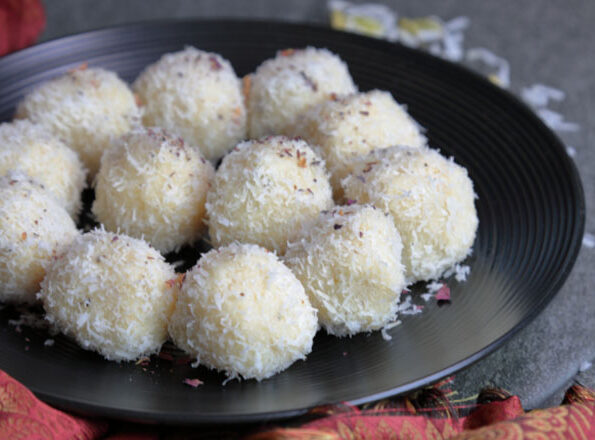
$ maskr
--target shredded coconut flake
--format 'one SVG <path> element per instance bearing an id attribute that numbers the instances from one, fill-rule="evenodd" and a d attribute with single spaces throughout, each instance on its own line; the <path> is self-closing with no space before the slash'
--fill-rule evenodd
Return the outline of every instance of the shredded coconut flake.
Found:
<path id="1" fill-rule="evenodd" d="M 20 332 L 22 326 L 38 329 L 48 329 L 52 330 L 48 321 L 44 319 L 43 315 L 34 311 L 24 308 L 18 309 L 20 313 L 18 319 L 8 320 L 8 324 L 14 326 L 16 331 Z"/>
<path id="2" fill-rule="evenodd" d="M 427 302 L 434 297 L 434 293 L 430 293 L 428 292 L 429 293 L 424 293 L 420 295 L 422 299 L 426 302 Z"/>
<path id="3" fill-rule="evenodd" d="M 389 330 L 396 327 L 402 323 L 399 319 L 388 324 L 384 327 L 381 330 L 381 335 L 384 340 L 388 341 L 392 340 L 392 335 L 388 334 L 388 330 Z M 344 353 L 345 357 L 346 353 Z"/>
<path id="4" fill-rule="evenodd" d="M 455 279 L 459 282 L 463 282 L 467 280 L 469 274 L 471 269 L 469 265 L 464 265 L 456 264 L 454 268 Z"/>
<path id="5" fill-rule="evenodd" d="M 407 296 L 404 301 L 401 304 L 400 303 L 397 312 L 403 315 L 416 315 L 423 312 L 423 308 L 415 304 L 413 304 L 410 296 Z"/>
<path id="6" fill-rule="evenodd" d="M 572 122 L 565 121 L 563 115 L 557 112 L 550 109 L 545 108 L 541 108 L 536 111 L 539 117 L 553 130 L 563 132 L 576 132 L 580 130 L 580 125 L 576 123 Z"/>
<path id="7" fill-rule="evenodd" d="M 521 89 L 521 98 L 532 107 L 546 107 L 551 99 L 558 102 L 565 100 L 565 93 L 561 90 L 538 83 Z"/>
<path id="8" fill-rule="evenodd" d="M 580 373 L 590 370 L 592 367 L 592 362 L 586 361 L 585 361 L 580 365 L 579 370 Z"/>

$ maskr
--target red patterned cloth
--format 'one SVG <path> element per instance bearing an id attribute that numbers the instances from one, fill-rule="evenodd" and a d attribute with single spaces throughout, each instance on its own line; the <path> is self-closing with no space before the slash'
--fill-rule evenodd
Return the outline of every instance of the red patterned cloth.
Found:
<path id="1" fill-rule="evenodd" d="M 575 385 L 569 389 L 561 406 L 543 410 L 536 410 L 525 413 L 518 398 L 497 390 L 490 390 L 481 393 L 478 399 L 482 403 L 455 407 L 451 405 L 438 388 L 434 387 L 423 390 L 409 397 L 379 403 L 369 409 L 360 409 L 346 405 L 318 408 L 311 412 L 317 419 L 292 428 L 280 428 L 256 433 L 248 436 L 247 440 L 298 440 L 313 439 L 328 440 L 349 439 L 353 440 L 394 439 L 438 440 L 443 439 L 467 440 L 472 439 L 510 440 L 523 439 L 595 439 L 595 393 L 587 388 Z M 54 409 L 38 400 L 27 388 L 0 370 L 0 439 L 39 440 L 93 440 L 97 439 L 122 440 L 152 440 L 172 438 L 204 438 L 200 430 L 188 430 L 176 433 L 170 428 L 162 432 L 140 426 L 128 425 L 123 432 L 120 424 L 74 416 Z M 242 433 L 227 433 L 225 438 L 242 438 Z M 213 430 L 208 430 L 209 438 L 213 438 Z"/>
<path id="2" fill-rule="evenodd" d="M 33 44 L 45 26 L 46 19 L 44 10 L 40 0 L 0 0 L 0 56 L 26 47 Z"/>
<path id="3" fill-rule="evenodd" d="M 92 440 L 100 438 L 107 430 L 108 424 L 103 421 L 93 421 L 67 414 L 52 408 L 38 400 L 28 389 L 7 374 L 0 370 L 0 439 L 23 440 L 44 440 L 48 439 L 57 440 L 69 439 Z"/>
<path id="4" fill-rule="evenodd" d="M 465 440 L 477 439 L 502 440 L 531 439 L 535 440 L 558 439 L 595 439 L 595 394 L 592 390 L 574 385 L 566 394 L 564 405 L 544 410 L 536 410 L 525 413 L 518 397 L 502 394 L 494 396 L 494 390 L 488 391 L 495 400 L 475 405 L 455 408 L 446 402 L 436 403 L 440 406 L 420 410 L 407 398 L 401 399 L 396 408 L 378 408 L 362 411 L 355 408 L 347 411 L 331 414 L 324 418 L 303 425 L 297 428 L 281 428 L 251 435 L 248 440 L 302 440 L 309 439 L 332 440 L 346 439 L 357 440 L 395 439 L 436 440 L 444 439 Z M 469 413 L 459 418 L 458 413 Z M 482 395 L 477 399 L 482 401 Z"/>

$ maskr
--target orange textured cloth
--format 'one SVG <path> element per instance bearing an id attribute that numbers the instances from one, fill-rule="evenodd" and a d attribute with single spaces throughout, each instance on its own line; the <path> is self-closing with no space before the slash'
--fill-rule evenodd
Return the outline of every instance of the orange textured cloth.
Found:
<path id="1" fill-rule="evenodd" d="M 26 47 L 34 43 L 37 38 L 44 28 L 46 19 L 44 9 L 40 0 L 0 0 L 0 56 Z"/>

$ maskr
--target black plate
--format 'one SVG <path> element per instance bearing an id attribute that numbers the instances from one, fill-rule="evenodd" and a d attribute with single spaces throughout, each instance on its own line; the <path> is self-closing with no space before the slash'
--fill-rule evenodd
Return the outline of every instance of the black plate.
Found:
<path id="1" fill-rule="evenodd" d="M 420 52 L 389 43 L 312 26 L 262 22 L 214 21 L 190 21 L 131 25 L 86 33 L 49 42 L 0 59 L 0 120 L 10 120 L 19 99 L 35 85 L 84 62 L 117 71 L 125 80 L 132 81 L 142 68 L 166 52 L 177 51 L 188 45 L 220 53 L 231 61 L 240 76 L 254 70 L 257 65 L 283 47 L 325 46 L 345 59 L 360 90 L 375 88 L 390 90 L 399 102 L 405 103 L 413 117 L 428 129 L 429 142 L 467 167 L 475 185 L 480 223 L 471 264 L 471 275 L 466 283 L 451 282 L 453 304 L 440 308 L 432 300 L 421 315 L 405 317 L 402 325 L 389 331 L 394 339 L 385 342 L 378 332 L 341 340 L 319 333 L 308 361 L 295 363 L 289 370 L 261 383 L 253 381 L 233 382 L 221 387 L 222 376 L 202 368 L 195 369 L 164 359 L 153 359 L 148 366 L 110 363 L 59 336 L 52 348 L 42 344 L 48 336 L 44 331 L 25 329 L 19 334 L 7 321 L 15 312 L 9 307 L 0 312 L 0 367 L 32 389 L 39 397 L 60 407 L 111 417 L 177 423 L 238 422 L 295 416 L 316 405 L 344 401 L 357 404 L 412 390 L 457 371 L 489 353 L 536 316 L 554 296 L 570 272 L 578 252 L 584 228 L 584 196 L 577 172 L 558 139 L 517 99 L 469 71 Z M 206 383 L 195 389 L 182 384 L 185 377 L 199 377 Z"/>

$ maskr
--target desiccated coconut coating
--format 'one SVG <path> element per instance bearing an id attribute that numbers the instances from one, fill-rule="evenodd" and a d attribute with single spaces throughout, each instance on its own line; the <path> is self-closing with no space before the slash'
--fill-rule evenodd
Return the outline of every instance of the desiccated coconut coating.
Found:
<path id="1" fill-rule="evenodd" d="M 255 72 L 244 79 L 246 101 L 248 108 L 248 133 L 250 138 L 256 138 L 267 135 L 284 134 L 287 127 L 293 125 L 297 116 L 309 108 L 335 95 L 354 93 L 357 89 L 349 73 L 347 66 L 338 56 L 327 50 L 309 47 L 304 49 L 288 49 L 277 52 L 276 57 L 265 61 L 257 68 Z"/>
<path id="2" fill-rule="evenodd" d="M 96 177 L 95 198 L 92 209 L 98 220 L 110 231 L 119 231 L 137 238 L 143 238 L 162 253 L 166 253 L 197 240 L 206 228 L 204 222 L 206 197 L 214 172 L 212 165 L 202 157 L 197 147 L 186 145 L 183 139 L 172 135 L 159 128 L 140 128 L 125 135 L 115 142 L 103 155 L 100 170 Z"/>
<path id="3" fill-rule="evenodd" d="M 465 168 L 442 156 L 437 151 L 427 148 L 392 147 L 373 151 L 359 160 L 352 173 L 342 181 L 346 197 L 362 203 L 370 203 L 385 211 L 390 212 L 403 241 L 403 262 L 406 268 L 406 276 L 409 282 L 439 278 L 446 270 L 470 254 L 478 223 L 474 201 L 475 197 L 473 186 Z"/>
<path id="4" fill-rule="evenodd" d="M 311 350 L 314 336 L 318 328 L 316 315 L 302 286 L 290 270 L 271 253 L 259 246 L 235 243 L 226 247 L 211 250 L 202 257 L 194 268 L 188 272 L 179 294 L 175 311 L 170 321 L 169 330 L 174 343 L 192 356 L 196 356 L 201 364 L 226 372 L 229 378 L 265 379 L 287 368 L 298 359 L 303 359 Z"/>
<path id="5" fill-rule="evenodd" d="M 140 124 L 140 113 L 132 93 L 126 84 L 113 72 L 98 68 L 88 68 L 84 65 L 79 68 L 66 73 L 42 84 L 26 96 L 18 105 L 16 117 L 29 119 L 33 122 L 43 124 L 77 153 L 89 172 L 88 177 L 91 182 L 97 171 L 102 153 L 109 145 L 112 139 L 128 131 L 134 126 Z"/>
<path id="6" fill-rule="evenodd" d="M 339 336 L 352 335 L 356 333 L 381 329 L 395 319 L 400 295 L 405 285 L 404 268 L 401 262 L 402 243 L 391 217 L 370 205 L 337 206 L 332 210 L 321 213 L 316 222 L 302 230 L 300 240 L 289 244 L 284 261 L 302 283 L 313 305 L 318 311 L 319 322 L 329 333 Z"/>
<path id="7" fill-rule="evenodd" d="M 76 152 L 67 147 L 64 143 L 40 124 L 35 124 L 27 120 L 17 120 L 13 122 L 0 124 L 0 176 L 7 174 L 10 170 L 17 170 L 21 171 L 45 186 L 47 190 L 51 191 L 56 199 L 75 220 L 78 216 L 81 206 L 81 195 L 86 183 L 86 170 L 83 166 Z"/>
<path id="8" fill-rule="evenodd" d="M 340 197 L 342 191 L 340 182 L 349 172 L 355 158 L 366 154 L 372 150 L 397 145 L 405 145 L 413 147 L 423 147 L 427 142 L 422 134 L 419 126 L 408 114 L 404 108 L 395 101 L 390 93 L 377 90 L 355 94 L 323 102 L 300 116 L 295 125 L 290 131 L 292 135 L 303 137 L 311 146 L 319 148 L 320 154 L 325 160 L 331 175 L 331 182 L 336 198 Z"/>
<path id="9" fill-rule="evenodd" d="M 315 219 L 321 210 L 330 208 L 333 204 L 330 185 L 324 163 L 310 148 L 306 142 L 279 136 L 240 143 L 231 153 L 226 156 L 216 173 L 212 189 L 207 196 L 207 210 L 209 221 L 209 234 L 214 246 L 226 245 L 234 241 L 258 244 L 281 254 L 285 251 L 287 241 L 293 237 L 304 223 Z"/>
<path id="10" fill-rule="evenodd" d="M 188 142 L 199 147 L 203 155 L 211 161 L 216 161 L 246 136 L 246 112 L 241 89 L 241 84 L 229 62 L 218 54 L 202 51 L 192 47 L 188 47 L 181 51 L 163 55 L 157 62 L 149 66 L 142 72 L 133 85 L 144 111 L 143 123 L 148 126 L 159 126 L 179 134 Z"/>
<path id="11" fill-rule="evenodd" d="M 41 281 L 51 260 L 63 250 L 79 234 L 72 219 L 63 207 L 59 205 L 52 195 L 39 184 L 20 172 L 10 172 L 0 179 L 0 302 L 19 303 L 33 303 Z"/>
<path id="12" fill-rule="evenodd" d="M 78 237 L 50 267 L 44 280 L 39 295 L 46 312 L 46 319 L 60 331 L 76 340 L 83 348 L 96 351 L 109 360 L 132 360 L 157 352 L 167 338 L 167 324 L 174 307 L 178 284 L 174 271 L 158 252 L 143 241 L 97 229 Z"/>

